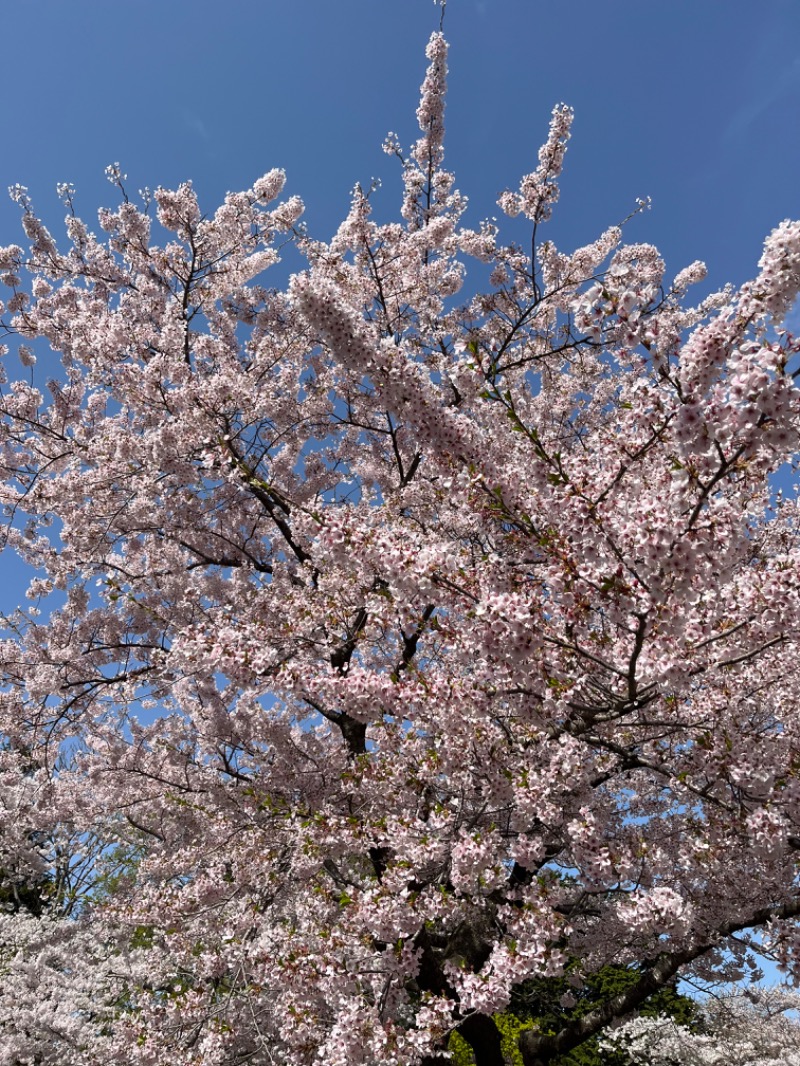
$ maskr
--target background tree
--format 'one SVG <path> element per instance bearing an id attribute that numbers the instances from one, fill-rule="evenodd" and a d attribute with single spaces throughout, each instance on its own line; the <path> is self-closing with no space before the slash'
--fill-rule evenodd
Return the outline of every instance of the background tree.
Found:
<path id="1" fill-rule="evenodd" d="M 798 997 L 791 989 L 774 987 L 751 990 L 731 989 L 709 997 L 701 1006 L 699 1031 L 692 1032 L 667 1017 L 637 1018 L 626 1023 L 602 1042 L 610 1050 L 623 1050 L 636 1063 L 658 1066 L 795 1066 L 800 1060 L 800 1024 L 797 1019 Z"/>
<path id="2" fill-rule="evenodd" d="M 524 1030 L 533 1029 L 554 1035 L 572 1021 L 634 986 L 641 975 L 634 969 L 610 965 L 589 976 L 581 988 L 570 982 L 569 969 L 563 977 L 529 980 L 514 991 L 508 1011 L 493 1018 L 501 1034 L 504 1057 L 512 1066 L 522 1066 L 523 1059 L 518 1047 L 519 1037 Z M 691 1037 L 700 1024 L 700 1012 L 696 1001 L 678 992 L 675 981 L 671 986 L 666 986 L 642 1003 L 637 1012 L 637 1019 L 657 1019 L 660 1027 L 671 1024 L 673 1032 Z M 574 1050 L 553 1060 L 553 1066 L 632 1066 L 633 1059 L 626 1049 L 626 1039 L 602 1041 L 595 1037 L 586 1041 Z M 448 1045 L 454 1066 L 472 1066 L 475 1060 L 469 1045 L 458 1033 L 454 1033 Z"/>
<path id="3" fill-rule="evenodd" d="M 0 725 L 9 742 L 4 772 L 3 844 L 87 834 L 137 860 L 69 917 L 5 916 L 0 935 L 4 971 L 0 1028 L 6 1061 L 70 1064 L 432 1063 L 457 1030 L 482 1066 L 504 1062 L 497 1017 L 528 982 L 564 975 L 598 1001 L 518 1036 L 524 1066 L 556 1062 L 630 1015 L 682 974 L 735 981 L 748 963 L 751 930 L 797 976 L 798 720 L 798 502 L 774 489 L 776 471 L 793 471 L 798 440 L 797 341 L 776 329 L 800 291 L 800 224 L 784 222 L 768 237 L 755 281 L 687 306 L 683 294 L 704 272 L 696 263 L 669 282 L 652 245 L 624 245 L 617 226 L 568 255 L 541 237 L 555 202 L 573 115 L 559 104 L 536 168 L 498 201 L 505 215 L 525 221 L 526 244 L 503 243 L 495 222 L 463 227 L 464 202 L 443 162 L 446 41 L 433 34 L 418 114 L 421 136 L 408 154 L 390 137 L 404 177 L 400 221 L 378 225 L 363 189 L 331 242 L 313 241 L 300 227 L 301 201 L 281 198 L 285 176 L 274 170 L 206 216 L 188 183 L 133 204 L 118 167 L 109 170 L 122 202 L 100 214 L 101 240 L 76 216 L 72 188 L 62 185 L 70 247 L 63 253 L 18 186 L 27 245 L 0 249 L 0 281 L 9 289 L 1 324 L 26 373 L 3 388 L 0 439 L 6 546 L 38 572 L 1 648 Z M 287 241 L 309 264 L 284 290 L 262 284 Z M 591 983 L 612 962 L 635 976 L 614 995 Z M 486 290 L 455 300 L 473 258 Z"/>

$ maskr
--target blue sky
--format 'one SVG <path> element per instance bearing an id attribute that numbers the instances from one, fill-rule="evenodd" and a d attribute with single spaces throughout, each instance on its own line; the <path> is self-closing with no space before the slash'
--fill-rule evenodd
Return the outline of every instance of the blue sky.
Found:
<path id="1" fill-rule="evenodd" d="M 244 188 L 273 165 L 288 170 L 288 190 L 305 197 L 311 231 L 322 238 L 332 233 L 344 212 L 352 184 L 385 177 L 378 216 L 396 212 L 400 176 L 379 148 L 388 129 L 408 143 L 415 137 L 414 112 L 424 65 L 423 46 L 439 15 L 431 0 L 138 0 L 126 3 L 89 0 L 38 0 L 4 9 L 5 131 L 0 169 L 0 191 L 15 181 L 29 186 L 37 208 L 56 229 L 62 212 L 53 188 L 58 180 L 77 185 L 79 211 L 88 219 L 115 195 L 102 176 L 106 164 L 119 160 L 133 189 L 192 179 L 210 210 L 228 189 Z M 565 248 L 584 242 L 626 215 L 638 196 L 652 196 L 653 210 L 630 226 L 629 238 L 657 243 L 674 273 L 696 257 L 708 261 L 711 283 L 740 282 L 753 272 L 765 234 L 780 220 L 800 214 L 800 4 L 795 0 L 676 0 L 668 4 L 637 1 L 449 0 L 445 28 L 451 42 L 447 161 L 470 200 L 472 221 L 496 213 L 495 196 L 533 166 L 552 105 L 563 99 L 577 110 L 560 205 L 550 236 Z M 0 244 L 19 240 L 18 209 L 0 194 Z"/>

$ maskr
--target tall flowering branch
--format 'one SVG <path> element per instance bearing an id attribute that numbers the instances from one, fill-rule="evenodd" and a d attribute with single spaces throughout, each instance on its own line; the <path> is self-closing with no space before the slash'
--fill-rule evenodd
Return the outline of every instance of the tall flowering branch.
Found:
<path id="1" fill-rule="evenodd" d="M 518 193 L 505 192 L 498 202 L 505 213 L 512 217 L 521 214 L 535 223 L 547 221 L 551 216 L 553 207 L 559 196 L 558 178 L 561 174 L 574 116 L 572 108 L 560 103 L 553 109 L 548 138 L 539 152 L 539 166 L 531 173 L 522 178 Z"/>

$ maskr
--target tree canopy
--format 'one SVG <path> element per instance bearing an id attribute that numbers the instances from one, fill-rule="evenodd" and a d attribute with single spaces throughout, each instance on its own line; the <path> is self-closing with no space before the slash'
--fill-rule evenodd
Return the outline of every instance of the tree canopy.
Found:
<path id="1" fill-rule="evenodd" d="M 568 982 L 545 1025 L 537 1008 L 516 1041 L 524 1066 L 562 1062 L 688 976 L 706 982 L 738 980 L 765 950 L 798 979 L 800 804 L 800 549 L 794 486 L 798 441 L 798 341 L 780 326 L 800 290 L 800 222 L 783 222 L 768 236 L 753 282 L 690 302 L 686 291 L 705 274 L 696 262 L 670 279 L 654 246 L 625 243 L 619 226 L 566 253 L 543 236 L 557 197 L 573 113 L 557 105 L 536 167 L 498 201 L 524 242 L 508 241 L 495 221 L 463 226 L 464 201 L 444 163 L 445 37 L 431 36 L 413 147 L 386 141 L 403 177 L 397 221 L 373 219 L 374 190 L 355 189 L 349 213 L 330 242 L 309 235 L 277 169 L 206 214 L 189 183 L 134 203 L 118 168 L 109 168 L 119 205 L 99 213 L 99 237 L 77 215 L 74 190 L 62 185 L 68 245 L 63 251 L 17 186 L 26 244 L 0 248 L 6 376 L 0 399 L 0 465 L 5 547 L 34 570 L 28 607 L 7 618 L 2 646 L 0 868 L 50 899 L 0 914 L 0 1063 L 237 1066 L 241 1064 L 431 1066 L 459 1033 L 479 1066 L 503 1064 L 502 1021 L 540 981 Z M 269 283 L 287 244 L 307 262 L 285 285 Z M 610 964 L 627 974 L 620 988 L 600 981 Z"/>

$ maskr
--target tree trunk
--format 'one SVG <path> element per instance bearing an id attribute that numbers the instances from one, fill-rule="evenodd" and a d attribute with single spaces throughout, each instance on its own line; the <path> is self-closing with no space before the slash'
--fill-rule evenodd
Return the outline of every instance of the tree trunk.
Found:
<path id="1" fill-rule="evenodd" d="M 505 1066 L 501 1043 L 501 1036 L 493 1019 L 485 1015 L 472 1015 L 459 1025 L 457 1031 L 471 1046 L 474 1054 L 476 1066 Z"/>

